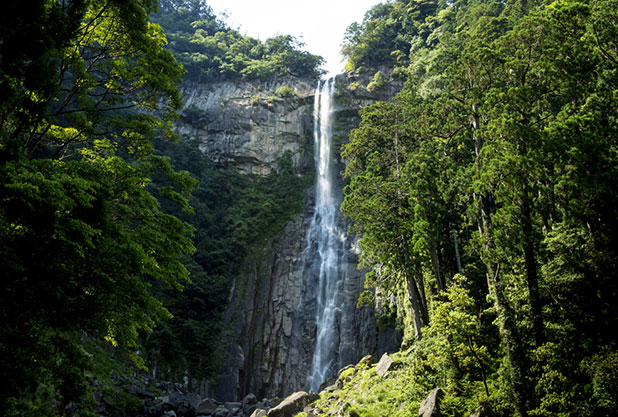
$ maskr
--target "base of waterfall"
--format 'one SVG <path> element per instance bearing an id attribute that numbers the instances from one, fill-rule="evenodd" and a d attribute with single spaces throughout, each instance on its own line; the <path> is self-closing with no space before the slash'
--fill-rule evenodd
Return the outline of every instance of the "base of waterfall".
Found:
<path id="1" fill-rule="evenodd" d="M 276 398 L 258 401 L 254 394 L 249 394 L 240 402 L 222 402 L 208 398 L 202 399 L 198 394 L 177 391 L 169 392 L 162 396 L 157 397 L 152 393 L 145 390 L 137 389 L 132 392 L 142 399 L 142 411 L 131 417 L 293 417 L 319 398 L 319 395 L 313 393 L 299 392 L 292 394 L 283 400 Z M 107 412 L 104 401 L 98 411 L 102 415 L 109 415 L 114 416 L 117 414 Z"/>
<path id="2" fill-rule="evenodd" d="M 496 415 L 488 403 L 464 404 L 452 401 L 457 392 L 450 392 L 446 387 L 432 386 L 431 376 L 418 367 L 419 358 L 422 354 L 419 349 L 413 347 L 407 350 L 391 354 L 384 353 L 378 362 L 369 354 L 354 365 L 348 365 L 339 370 L 335 376 L 322 383 L 318 393 L 296 392 L 283 399 L 275 398 L 258 400 L 254 394 L 248 394 L 239 402 L 222 402 L 190 392 L 185 384 L 166 382 L 125 381 L 130 386 L 116 387 L 116 395 L 123 389 L 134 398 L 136 404 L 132 413 L 118 413 L 112 397 L 107 397 L 108 392 L 95 392 L 92 397 L 97 403 L 94 414 L 101 417 L 320 417 L 395 416 L 437 417 L 447 415 L 459 415 L 471 417 L 491 417 Z M 70 405 L 65 411 L 67 415 L 81 415 L 79 405 Z M 454 412 L 453 406 L 459 407 L 458 412 Z"/>

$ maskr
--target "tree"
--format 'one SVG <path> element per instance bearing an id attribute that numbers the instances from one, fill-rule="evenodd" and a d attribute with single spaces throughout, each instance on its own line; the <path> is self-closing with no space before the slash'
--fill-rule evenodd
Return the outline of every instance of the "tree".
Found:
<path id="1" fill-rule="evenodd" d="M 615 363 L 616 336 L 609 326 L 615 324 L 616 219 L 616 125 L 617 57 L 615 21 L 618 15 L 615 3 L 600 1 L 525 2 L 449 2 L 425 20 L 412 34 L 408 83 L 393 103 L 380 103 L 361 113 L 362 121 L 347 147 L 349 184 L 344 209 L 361 233 L 365 260 L 387 274 L 378 275 L 388 289 L 402 285 L 387 273 L 415 268 L 422 277 L 434 276 L 438 290 L 428 299 L 429 339 L 416 344 L 419 350 L 440 348 L 439 370 L 447 372 L 454 386 L 474 373 L 474 355 L 486 340 L 500 360 L 484 370 L 485 392 L 492 409 L 510 415 L 615 415 L 615 407 L 608 406 L 617 391 L 607 372 Z M 447 235 L 454 229 L 461 247 L 466 293 L 449 284 L 455 269 Z M 371 34 L 358 24 L 349 35 L 352 64 L 362 62 L 362 44 Z M 473 308 L 492 319 L 472 332 L 479 343 L 466 340 L 471 334 L 458 320 L 472 320 Z M 395 243 L 403 235 L 412 255 L 400 263 L 388 262 L 402 248 Z M 399 195 L 406 197 L 406 204 L 400 204 Z M 427 347 L 436 340 L 442 345 Z M 586 386 L 593 395 L 585 397 Z"/>
<path id="2" fill-rule="evenodd" d="M 88 339 L 105 340 L 132 356 L 138 366 L 144 364 L 136 353 L 139 331 L 150 331 L 157 320 L 169 315 L 149 289 L 155 281 L 179 290 L 189 274 L 180 259 L 193 251 L 192 227 L 163 211 L 155 195 L 174 201 L 189 212 L 187 197 L 196 184 L 186 173 L 173 171 L 167 158 L 152 155 L 152 139 L 171 135 L 171 123 L 181 102 L 176 85 L 183 70 L 164 47 L 165 39 L 160 28 L 148 22 L 147 16 L 156 5 L 150 1 L 62 1 L 34 1 L 30 10 L 2 4 L 10 20 L 0 31 L 2 100 L 0 106 L 0 178 L 0 252 L 3 287 L 0 293 L 0 348 L 2 356 L 0 368 L 9 381 L 0 401 L 2 415 L 34 415 L 51 414 L 68 402 L 78 400 L 86 387 L 88 371 L 96 366 L 95 360 L 80 344 Z M 28 46 L 21 52 L 13 49 L 22 36 Z M 42 19 L 33 19 L 31 12 Z"/>
<path id="3" fill-rule="evenodd" d="M 348 160 L 344 175 L 351 180 L 345 188 L 345 199 L 342 206 L 342 211 L 354 221 L 353 228 L 361 234 L 362 259 L 361 264 L 367 267 L 379 266 L 380 286 L 395 288 L 395 284 L 401 280 L 405 283 L 412 306 L 416 338 L 420 339 L 422 335 L 422 327 L 428 323 L 428 314 L 424 280 L 420 266 L 420 260 L 413 247 L 410 219 L 413 215 L 414 207 L 410 206 L 409 188 L 402 177 L 404 158 L 409 147 L 414 146 L 415 137 L 409 127 L 409 121 L 413 115 L 404 113 L 399 105 L 391 103 L 380 103 L 361 110 L 363 120 L 360 126 L 351 135 L 349 144 L 344 145 L 342 157 Z"/>

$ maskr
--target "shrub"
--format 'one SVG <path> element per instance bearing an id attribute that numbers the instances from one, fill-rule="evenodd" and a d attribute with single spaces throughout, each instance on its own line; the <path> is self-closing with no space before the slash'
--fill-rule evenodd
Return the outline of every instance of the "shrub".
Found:
<path id="1" fill-rule="evenodd" d="M 282 97 L 280 98 L 292 97 L 296 95 L 296 93 L 293 88 L 286 84 L 278 88 L 276 91 L 277 96 Z"/>

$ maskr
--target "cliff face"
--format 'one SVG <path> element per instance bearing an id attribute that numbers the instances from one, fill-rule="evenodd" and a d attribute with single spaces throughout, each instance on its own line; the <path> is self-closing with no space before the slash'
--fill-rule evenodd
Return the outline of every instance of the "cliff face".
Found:
<path id="1" fill-rule="evenodd" d="M 308 241 L 307 235 L 313 215 L 314 187 L 307 190 L 303 212 L 290 221 L 281 235 L 267 242 L 256 242 L 256 249 L 247 259 L 234 285 L 225 319 L 229 330 L 222 345 L 224 361 L 217 387 L 217 399 L 234 402 L 250 392 L 262 397 L 284 396 L 296 390 L 305 389 L 312 362 L 316 333 L 317 246 Z M 276 168 L 276 161 L 285 152 L 291 152 L 298 173 L 313 172 L 313 110 L 314 88 L 303 81 L 289 79 L 265 84 L 236 83 L 221 83 L 210 86 L 184 85 L 186 105 L 179 131 L 182 137 L 198 140 L 202 151 L 219 163 L 234 165 L 244 173 L 265 174 Z M 373 308 L 367 307 L 357 308 L 357 299 L 363 288 L 364 274 L 357 269 L 356 238 L 348 236 L 340 261 L 342 274 L 335 343 L 340 362 L 332 366 L 337 369 L 357 361 L 367 353 L 379 354 L 396 348 L 394 331 L 379 332 L 377 328 Z M 341 172 L 344 167 L 338 149 L 350 130 L 359 124 L 358 109 L 377 101 L 391 99 L 401 87 L 401 83 L 393 81 L 377 86 L 370 86 L 376 71 L 358 74 L 345 74 L 337 76 L 333 159 L 337 161 L 334 171 Z M 285 85 L 294 89 L 295 95 L 283 98 L 277 96 L 276 91 Z M 343 197 L 343 179 L 338 177 L 334 185 L 340 203 Z M 336 226 L 342 230 L 349 228 L 340 212 Z"/>
<path id="2" fill-rule="evenodd" d="M 210 156 L 213 161 L 221 164 L 234 166 L 243 173 L 265 175 L 271 172 L 276 166 L 277 159 L 286 152 L 291 152 L 295 168 L 300 172 L 311 169 L 311 152 L 306 151 L 311 147 L 312 109 L 314 89 L 309 82 L 293 78 L 281 78 L 268 82 L 218 82 L 210 84 L 186 83 L 182 86 L 185 104 L 177 130 L 181 137 L 187 140 L 197 140 L 201 151 Z"/>
<path id="3" fill-rule="evenodd" d="M 307 235 L 312 216 L 313 199 L 308 197 L 304 212 L 288 223 L 282 236 L 274 240 L 247 259 L 231 304 L 228 318 L 234 330 L 235 347 L 231 348 L 218 385 L 217 398 L 227 399 L 240 398 L 249 393 L 254 393 L 259 397 L 283 397 L 292 392 L 306 388 L 307 378 L 311 368 L 316 335 L 317 264 L 316 245 L 307 246 Z M 357 256 L 353 249 L 354 240 L 350 239 L 345 245 L 347 254 L 342 259 L 341 298 L 339 303 L 340 309 L 337 321 L 338 334 L 335 338 L 341 361 L 333 366 L 337 369 L 350 363 L 354 363 L 366 353 L 376 351 L 376 329 L 373 311 L 370 307 L 356 308 L 357 298 L 363 288 L 363 274 L 357 268 Z"/>

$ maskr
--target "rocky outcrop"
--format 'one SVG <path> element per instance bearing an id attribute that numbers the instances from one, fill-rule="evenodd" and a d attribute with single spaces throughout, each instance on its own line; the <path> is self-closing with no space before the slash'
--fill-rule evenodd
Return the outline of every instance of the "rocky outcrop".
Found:
<path id="1" fill-rule="evenodd" d="M 440 406 L 441 400 L 444 395 L 444 393 L 441 388 L 437 388 L 431 392 L 425 400 L 421 403 L 418 414 L 419 417 L 441 417 Z"/>
<path id="2" fill-rule="evenodd" d="M 224 350 L 226 354 L 217 389 L 217 398 L 224 401 L 234 401 L 252 392 L 261 397 L 283 397 L 293 392 L 307 388 L 307 377 L 311 367 L 316 335 L 316 305 L 317 277 L 314 253 L 317 245 L 307 244 L 307 233 L 313 214 L 313 188 L 306 191 L 305 209 L 287 224 L 282 235 L 263 244 L 246 261 L 241 276 L 237 279 L 225 320 L 230 330 Z M 394 332 L 383 333 L 377 329 L 372 308 L 368 306 L 357 308 L 358 297 L 363 289 L 364 274 L 357 269 L 358 253 L 355 236 L 348 236 L 345 245 L 345 254 L 341 258 L 341 298 L 338 303 L 336 346 L 338 360 L 332 366 L 335 370 L 356 362 L 366 354 L 380 355 L 384 352 L 396 350 Z M 258 150 L 255 146 L 258 135 L 235 136 L 230 140 L 241 146 L 241 150 L 234 150 L 232 146 L 202 141 L 204 151 L 221 161 L 228 160 L 240 166 L 246 172 L 262 173 L 261 169 L 272 169 L 273 155 L 283 149 L 297 152 L 296 163 L 305 167 L 313 165 L 313 154 L 308 162 L 302 155 L 301 145 L 292 145 L 292 130 L 297 140 L 301 137 L 299 132 L 307 126 L 307 122 L 293 121 L 293 117 L 306 117 L 309 104 L 309 91 L 293 86 L 298 93 L 296 105 L 292 97 L 272 104 L 273 115 L 262 114 L 263 103 L 251 109 L 241 104 L 230 119 L 239 120 L 253 110 L 265 117 L 272 117 L 276 114 L 290 116 L 289 121 L 276 123 L 271 119 L 259 126 L 243 125 L 244 132 L 267 132 L 280 138 Z M 339 154 L 339 147 L 351 129 L 359 124 L 358 109 L 377 101 L 390 99 L 402 85 L 399 81 L 391 79 L 379 88 L 367 88 L 373 79 L 373 72 L 338 75 L 337 86 L 334 136 L 339 142 L 335 147 L 336 172 L 342 172 L 344 166 Z M 343 231 L 349 227 L 340 212 L 336 227 Z M 343 179 L 339 177 L 335 185 L 342 201 Z M 256 158 L 237 158 L 234 153 L 241 151 Z M 216 134 L 213 124 L 207 124 L 210 134 Z M 188 95 L 187 106 L 197 105 Z M 231 136 L 217 136 L 224 141 Z M 229 131 L 230 120 L 227 124 L 225 131 Z M 311 133 L 308 140 L 313 141 Z M 272 143 L 278 144 L 270 149 Z"/>
<path id="3" fill-rule="evenodd" d="M 267 82 L 249 81 L 202 83 L 184 83 L 181 88 L 185 101 L 180 120 L 176 125 L 176 131 L 185 140 L 198 141 L 200 150 L 211 157 L 217 163 L 234 166 L 243 173 L 265 175 L 276 169 L 278 159 L 286 152 L 291 153 L 293 162 L 298 171 L 310 169 L 312 155 L 310 151 L 312 144 L 312 111 L 314 88 L 310 82 L 294 78 L 278 78 Z"/>
<path id="4" fill-rule="evenodd" d="M 377 365 L 376 368 L 376 373 L 382 377 L 386 377 L 387 376 L 389 371 L 393 365 L 394 364 L 394 360 L 386 353 L 384 353 Z"/>
<path id="5" fill-rule="evenodd" d="M 302 410 L 306 406 L 320 398 L 319 395 L 301 391 L 293 394 L 288 397 L 277 406 L 269 410 L 267 414 L 268 417 L 292 417 Z"/>

